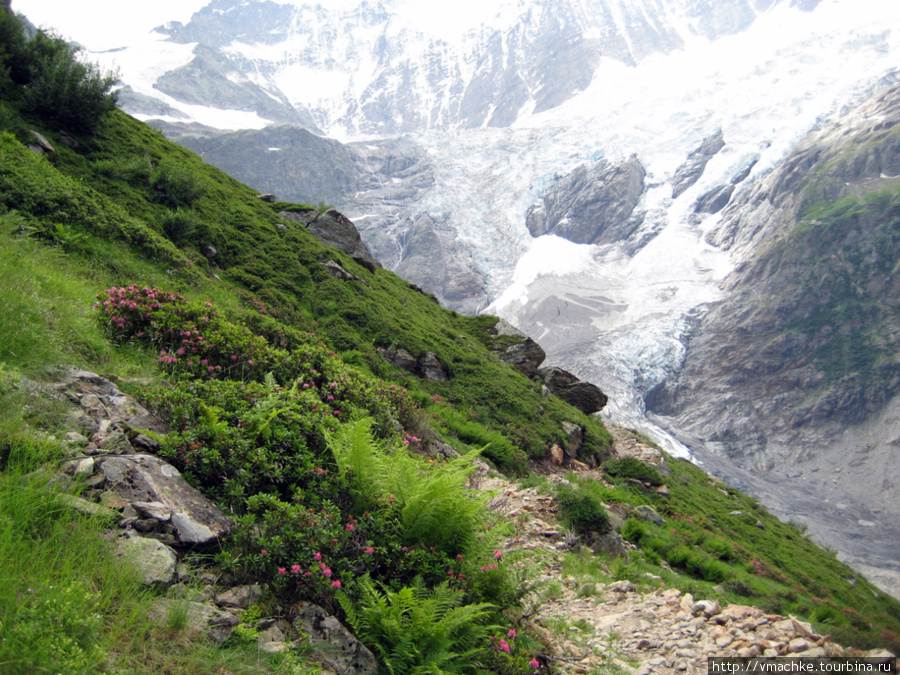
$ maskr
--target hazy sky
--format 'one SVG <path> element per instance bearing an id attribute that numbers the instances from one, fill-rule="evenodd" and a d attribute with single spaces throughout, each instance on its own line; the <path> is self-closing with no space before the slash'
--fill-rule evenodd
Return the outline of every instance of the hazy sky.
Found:
<path id="1" fill-rule="evenodd" d="M 12 10 L 23 14 L 39 27 L 54 29 L 67 39 L 75 40 L 91 50 L 99 51 L 123 46 L 146 34 L 158 25 L 173 20 L 187 22 L 193 13 L 207 4 L 210 0 L 84 0 L 12 0 Z"/>
<path id="2" fill-rule="evenodd" d="M 101 51 L 137 43 L 154 28 L 169 21 L 187 22 L 193 14 L 212 0 L 78 0 L 12 0 L 13 9 L 25 15 L 39 27 L 54 29 L 64 37 L 78 42 L 91 51 Z M 501 7 L 514 8 L 517 3 L 506 0 L 456 0 L 452 3 L 421 0 L 393 0 L 393 11 L 402 18 L 403 25 L 417 28 L 429 34 L 441 36 L 455 35 L 494 16 Z M 328 8 L 343 9 L 358 6 L 361 0 L 276 0 L 282 4 L 320 4 Z"/>

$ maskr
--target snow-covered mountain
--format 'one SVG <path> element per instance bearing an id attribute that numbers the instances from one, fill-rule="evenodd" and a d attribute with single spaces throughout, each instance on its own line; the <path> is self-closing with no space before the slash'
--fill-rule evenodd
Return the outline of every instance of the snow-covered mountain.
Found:
<path id="1" fill-rule="evenodd" d="M 620 424 L 643 429 L 674 453 L 704 452 L 702 439 L 689 449 L 645 418 L 644 398 L 680 371 L 690 348 L 690 338 L 711 305 L 728 297 L 721 283 L 756 254 L 752 244 L 723 247 L 716 238 L 723 213 L 774 171 L 801 137 L 839 118 L 878 87 L 892 83 L 900 52 L 900 3 L 866 0 L 485 0 L 468 7 L 401 0 L 308 3 L 266 0 L 213 0 L 184 24 L 168 23 L 139 43 L 91 56 L 122 71 L 122 103 L 134 115 L 152 121 L 245 181 L 286 198 L 329 199 L 351 217 L 380 261 L 462 311 L 491 310 L 512 322 L 544 345 L 551 361 L 598 385 L 611 396 L 606 415 Z M 783 486 L 768 496 L 783 516 L 795 513 Z M 310 140 L 298 126 L 337 141 Z M 846 538 L 831 544 L 846 552 L 854 545 Z M 752 485 L 766 497 L 765 480 Z"/>

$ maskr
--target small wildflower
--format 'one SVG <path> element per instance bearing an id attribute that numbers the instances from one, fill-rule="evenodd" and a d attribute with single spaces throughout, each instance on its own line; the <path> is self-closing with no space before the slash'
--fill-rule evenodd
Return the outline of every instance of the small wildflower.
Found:
<path id="1" fill-rule="evenodd" d="M 517 631 L 514 629 L 510 629 L 507 634 L 507 637 L 512 638 L 518 637 L 517 636 Z"/>
<path id="2" fill-rule="evenodd" d="M 345 528 L 346 530 L 351 532 L 355 530 L 355 528 L 354 524 L 350 523 L 348 523 Z"/>
<path id="3" fill-rule="evenodd" d="M 495 550 L 493 554 L 493 557 L 498 560 L 500 560 L 502 556 L 502 554 L 500 550 Z"/>
<path id="4" fill-rule="evenodd" d="M 265 549 L 261 549 L 261 555 L 265 556 L 268 555 L 268 551 Z"/>
<path id="5" fill-rule="evenodd" d="M 330 578 L 332 576 L 332 572 L 330 569 L 326 568 L 327 569 L 323 570 L 323 574 L 326 578 Z"/>
<path id="6" fill-rule="evenodd" d="M 499 648 L 503 651 L 508 654 L 510 653 L 510 647 L 509 645 L 504 638 L 501 638 L 499 642 Z"/>

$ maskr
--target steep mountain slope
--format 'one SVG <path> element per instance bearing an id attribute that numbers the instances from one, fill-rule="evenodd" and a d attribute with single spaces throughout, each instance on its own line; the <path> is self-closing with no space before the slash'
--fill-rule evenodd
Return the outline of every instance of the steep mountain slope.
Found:
<path id="1" fill-rule="evenodd" d="M 725 281 L 726 298 L 702 317 L 691 335 L 683 370 L 647 396 L 648 409 L 660 415 L 690 447 L 722 454 L 759 477 L 755 485 L 763 495 L 773 494 L 786 501 L 786 515 L 804 515 L 816 535 L 855 562 L 861 562 L 863 549 L 875 553 L 880 564 L 894 571 L 893 592 L 900 590 L 900 569 L 893 558 L 900 535 L 896 477 L 900 469 L 898 405 L 900 390 L 900 321 L 898 316 L 900 225 L 900 86 L 894 86 L 799 145 L 775 172 L 731 204 L 709 241 L 734 253 L 739 266 Z M 786 493 L 802 485 L 804 497 L 791 500 Z M 821 504 L 804 504 L 807 493 L 818 493 Z"/>
<path id="2" fill-rule="evenodd" d="M 724 601 L 759 602 L 767 611 L 802 614 L 860 646 L 894 645 L 900 626 L 897 604 L 754 501 L 710 478 L 697 467 L 630 440 L 630 453 L 593 472 L 584 464 L 606 459 L 612 439 L 601 423 L 551 393 L 564 372 L 534 373 L 543 353 L 530 341 L 490 316 L 466 317 L 440 307 L 432 297 L 361 256 L 351 224 L 337 213 L 264 198 L 121 112 L 98 113 L 88 131 L 37 111 L 25 88 L 73 61 L 63 40 L 50 41 L 62 59 L 14 72 L 6 66 L 33 60 L 32 44 L 19 39 L 14 60 L 0 59 L 0 77 L 10 76 L 0 98 L 0 273 L 5 290 L 0 306 L 0 504 L 3 516 L 0 603 L 2 661 L 23 674 L 81 659 L 70 671 L 171 669 L 170 650 L 184 650 L 175 618 L 163 624 L 126 604 L 136 581 L 110 596 L 105 573 L 65 564 L 83 554 L 77 539 L 52 539 L 49 572 L 36 563 L 34 543 L 69 527 L 48 527 L 44 499 L 36 527 L 8 496 L 45 488 L 39 466 L 70 466 L 75 477 L 59 480 L 88 499 L 103 500 L 122 513 L 72 521 L 102 550 L 108 540 L 140 537 L 173 544 L 172 526 L 183 543 L 194 542 L 182 513 L 142 500 L 132 516 L 98 486 L 127 479 L 96 471 L 97 464 L 130 462 L 132 443 L 167 461 L 233 517 L 233 534 L 214 543 L 216 571 L 267 590 L 244 614 L 237 641 L 255 638 L 259 616 L 293 618 L 304 600 L 322 603 L 354 624 L 366 610 L 364 573 L 424 609 L 451 595 L 466 625 L 411 658 L 453 658 L 511 675 L 533 673 L 540 634 L 516 608 L 530 588 L 519 560 L 528 554 L 512 529 L 529 521 L 523 513 L 514 525 L 465 487 L 477 448 L 509 474 L 526 471 L 525 459 L 567 465 L 577 472 L 554 492 L 562 520 L 587 544 L 625 548 L 611 525 L 636 544 L 629 559 L 608 565 L 651 587 L 666 581 Z M 110 372 L 163 419 L 149 425 L 112 383 L 84 373 L 61 387 L 95 422 L 40 397 L 46 366 L 62 362 Z M 398 658 L 411 633 L 375 645 L 383 661 Z M 798 630 L 790 620 L 768 647 L 785 651 Z M 510 639 L 522 632 L 514 649 L 492 650 L 489 631 Z M 586 551 L 578 556 L 593 568 L 607 559 Z M 186 672 L 222 671 L 218 658 Z M 71 644 L 73 634 L 92 651 L 89 661 Z M 112 407 L 127 411 L 128 427 L 110 418 Z M 212 558 L 206 550 L 192 562 L 205 569 Z M 351 246 L 329 245 L 340 230 Z M 443 625 L 426 619 L 425 636 Z"/>
<path id="3" fill-rule="evenodd" d="M 724 297 L 719 284 L 735 265 L 724 239 L 710 239 L 728 202 L 776 167 L 800 136 L 863 98 L 897 62 L 899 5 L 874 2 L 781 3 L 733 1 L 701 3 L 559 3 L 556 15 L 543 3 L 482 3 L 471 15 L 438 15 L 435 23 L 397 3 L 328 9 L 253 2 L 215 2 L 154 44 L 162 57 L 124 70 L 146 117 L 165 121 L 168 130 L 255 186 L 286 198 L 334 201 L 357 223 L 374 253 L 386 265 L 459 310 L 474 313 L 488 307 L 542 342 L 551 359 L 611 394 L 606 415 L 628 426 L 642 427 L 672 451 L 687 454 L 685 446 L 644 418 L 644 397 L 680 367 L 686 353 L 685 342 L 704 306 Z M 317 127 L 345 139 L 364 133 L 367 138 L 345 146 L 273 129 L 202 139 L 187 138 L 233 128 L 256 129 L 294 114 L 308 115 Z M 201 88 L 215 97 L 207 106 L 177 100 L 189 94 L 184 74 L 201 75 L 200 58 L 211 67 Z M 639 163 L 619 190 L 603 168 L 632 161 Z M 243 101 L 261 101 L 260 90 L 279 111 L 240 108 Z M 126 51 L 96 56 L 127 65 L 138 59 Z M 277 176 L 280 172 L 328 190 L 326 196 Z M 407 129 L 416 133 L 400 142 L 380 134 Z M 594 223 L 612 213 L 616 222 Z"/>

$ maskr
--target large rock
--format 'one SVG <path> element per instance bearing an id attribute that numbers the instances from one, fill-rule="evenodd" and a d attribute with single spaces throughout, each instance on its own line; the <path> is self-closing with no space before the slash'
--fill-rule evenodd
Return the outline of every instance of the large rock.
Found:
<path id="1" fill-rule="evenodd" d="M 644 190 L 645 169 L 636 158 L 617 165 L 605 160 L 580 166 L 571 173 L 557 181 L 529 210 L 526 216 L 526 224 L 531 234 L 536 237 L 546 234 L 554 234 L 573 242 L 585 244 L 611 243 L 625 240 L 640 226 L 640 220 L 630 218 Z"/>
<path id="2" fill-rule="evenodd" d="M 296 606 L 297 613 L 294 625 L 297 630 L 308 635 L 312 658 L 320 660 L 328 668 L 338 675 L 375 675 L 378 670 L 378 664 L 373 654 L 338 621 L 318 606 L 307 602 L 303 602 Z"/>
<path id="3" fill-rule="evenodd" d="M 322 214 L 315 210 L 307 210 L 295 212 L 280 212 L 280 216 L 288 220 L 305 224 L 311 234 L 322 242 L 339 250 L 351 256 L 356 262 L 372 272 L 381 266 L 370 253 L 354 224 L 337 210 L 332 209 Z"/>
<path id="4" fill-rule="evenodd" d="M 212 544 L 231 530 L 231 521 L 209 500 L 188 484 L 174 467 L 152 455 L 139 455 L 99 457 L 97 461 L 100 470 L 105 477 L 109 488 L 133 503 L 153 503 L 156 512 L 163 513 L 166 506 L 171 513 L 170 520 L 178 543 L 185 546 Z"/>
<path id="5" fill-rule="evenodd" d="M 557 395 L 564 401 L 588 414 L 600 411 L 606 404 L 609 398 L 595 385 L 580 381 L 576 376 L 560 368 L 551 366 L 546 368 L 539 369 L 538 373 L 543 377 L 545 384 L 553 394 Z"/>

